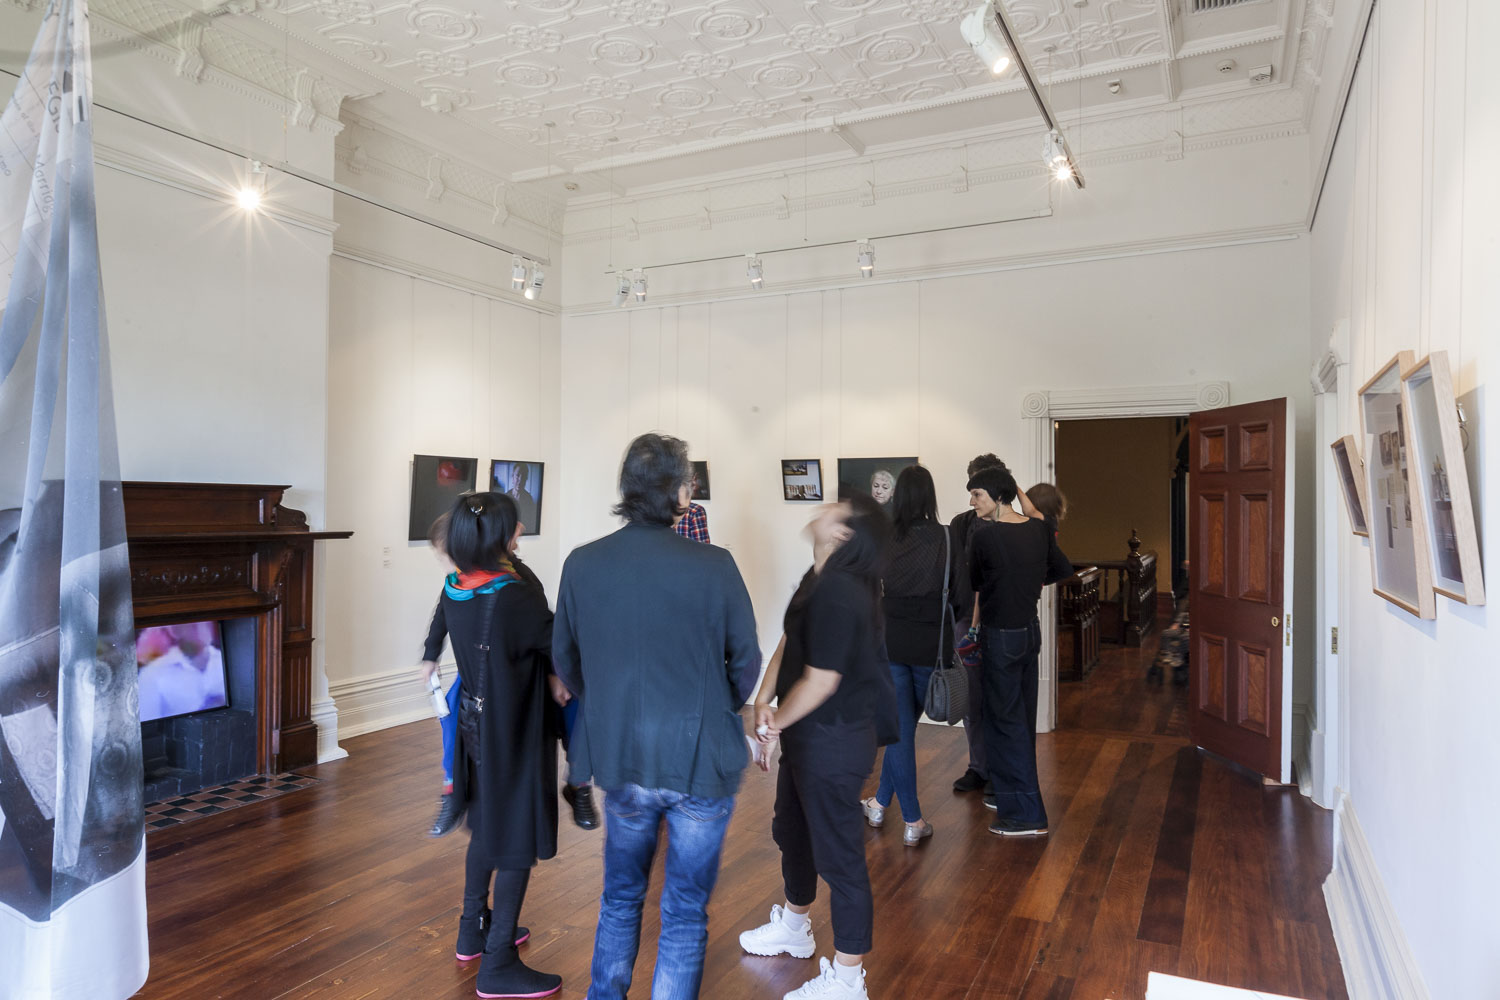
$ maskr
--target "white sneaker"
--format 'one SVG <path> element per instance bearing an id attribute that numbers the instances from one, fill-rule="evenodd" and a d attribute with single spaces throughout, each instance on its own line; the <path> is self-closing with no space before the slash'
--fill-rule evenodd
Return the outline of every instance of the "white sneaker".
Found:
<path id="1" fill-rule="evenodd" d="M 785 920 L 786 912 L 781 905 L 773 905 L 770 915 L 770 920 L 767 924 L 741 933 L 739 940 L 743 950 L 750 954 L 769 957 L 785 953 L 796 958 L 806 959 L 812 957 L 816 948 L 810 924 L 801 929 L 790 927 Z"/>
<path id="2" fill-rule="evenodd" d="M 810 998 L 822 998 L 822 1000 L 868 1000 L 865 984 L 865 970 L 861 968 L 856 982 L 851 985 L 840 979 L 832 963 L 826 958 L 820 958 L 820 974 L 796 990 L 784 995 L 783 1000 L 810 1000 Z"/>
<path id="3" fill-rule="evenodd" d="M 880 806 L 875 797 L 864 799 L 861 803 L 865 817 L 869 825 L 874 828 L 880 828 L 883 824 L 885 807 Z"/>

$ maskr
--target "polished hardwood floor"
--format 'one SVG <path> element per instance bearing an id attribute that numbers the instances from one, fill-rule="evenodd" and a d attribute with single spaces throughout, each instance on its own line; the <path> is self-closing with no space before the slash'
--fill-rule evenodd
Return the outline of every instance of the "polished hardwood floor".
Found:
<path id="1" fill-rule="evenodd" d="M 1186 745 L 1181 690 L 1142 683 L 1148 650 L 1111 650 L 1088 680 L 1063 687 L 1059 731 L 1039 737 L 1040 772 L 1053 827 L 1045 841 L 1004 840 L 988 833 L 980 800 L 949 791 L 966 758 L 962 731 L 923 725 L 918 734 L 920 792 L 937 836 L 918 849 L 903 847 L 899 818 L 865 834 L 876 901 L 876 949 L 866 963 L 874 1000 L 1142 1000 L 1148 970 L 1307 998 L 1347 997 L 1319 885 L 1329 866 L 1331 818 L 1292 789 L 1272 787 Z M 476 967 L 453 961 L 465 834 L 434 841 L 422 836 L 437 798 L 437 727 L 429 721 L 349 740 L 350 758 L 308 770 L 324 780 L 312 788 L 165 830 L 149 837 L 148 891 L 153 969 L 142 998 L 226 998 L 348 1000 L 472 997 Z M 760 922 L 781 896 L 777 851 L 769 836 L 774 775 L 748 773 L 726 845 L 711 916 L 704 999 L 778 998 L 813 974 L 815 962 L 747 957 L 738 949 L 737 933 Z M 537 867 L 522 918 L 535 935 L 525 949 L 528 963 L 565 976 L 564 1000 L 584 998 L 601 874 L 601 834 L 565 825 L 558 858 Z M 657 926 L 654 892 L 648 903 L 633 997 L 648 997 Z M 812 911 L 821 951 L 833 948 L 825 894 Z"/>

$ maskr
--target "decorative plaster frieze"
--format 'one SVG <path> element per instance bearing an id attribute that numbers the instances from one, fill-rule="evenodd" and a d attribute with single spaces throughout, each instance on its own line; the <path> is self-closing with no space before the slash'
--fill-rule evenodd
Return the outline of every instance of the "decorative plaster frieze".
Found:
<path id="1" fill-rule="evenodd" d="M 1200 410 L 1220 408 L 1229 405 L 1231 387 L 1226 380 L 1188 384 L 1038 391 L 1027 393 L 1022 400 L 1022 416 L 1031 419 L 1084 419 L 1107 416 L 1128 416 L 1179 415 Z"/>

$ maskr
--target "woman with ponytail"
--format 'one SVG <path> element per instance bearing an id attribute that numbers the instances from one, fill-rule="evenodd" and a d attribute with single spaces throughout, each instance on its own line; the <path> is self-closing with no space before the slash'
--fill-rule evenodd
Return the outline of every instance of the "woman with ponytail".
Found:
<path id="1" fill-rule="evenodd" d="M 561 685 L 550 668 L 552 614 L 534 577 L 520 571 L 513 555 L 521 533 L 515 501 L 501 493 L 475 493 L 459 498 L 449 514 L 444 549 L 456 568 L 445 581 L 431 627 L 439 648 L 427 650 L 427 659 L 437 659 L 445 631 L 449 635 L 461 682 L 452 793 L 466 806 L 471 838 L 467 855 L 463 910 L 456 953 L 460 961 L 482 959 L 475 989 L 480 998 L 549 996 L 559 990 L 562 978 L 530 969 L 520 960 L 517 948 L 527 937 L 516 926 L 532 867 L 539 860 L 555 857 L 557 836 L 556 745 L 546 698 L 558 698 Z"/>

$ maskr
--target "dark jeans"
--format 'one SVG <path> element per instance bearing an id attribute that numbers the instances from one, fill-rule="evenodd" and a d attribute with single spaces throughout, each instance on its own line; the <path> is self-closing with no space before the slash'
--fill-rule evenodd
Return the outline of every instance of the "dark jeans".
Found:
<path id="1" fill-rule="evenodd" d="M 983 628 L 983 662 L 982 667 L 985 722 L 985 742 L 989 764 L 989 778 L 994 788 L 998 817 L 1020 824 L 1046 826 L 1047 819 L 1036 770 L 1035 733 L 1038 691 L 1038 646 L 1032 626 L 1015 629 Z"/>
<path id="2" fill-rule="evenodd" d="M 661 900 L 661 924 L 651 1000 L 696 1000 L 699 994 L 707 939 L 707 906 L 717 880 L 723 840 L 733 812 L 734 799 L 691 796 L 675 791 L 627 785 L 607 791 L 605 805 L 604 883 L 594 949 L 589 1000 L 625 1000 L 639 947 L 641 915 L 662 822 L 666 823 L 669 841 Z"/>
<path id="3" fill-rule="evenodd" d="M 885 747 L 879 786 L 875 797 L 882 807 L 888 807 L 895 796 L 899 801 L 904 822 L 917 823 L 922 817 L 916 784 L 915 735 L 924 706 L 928 688 L 934 667 L 891 663 L 889 667 L 896 693 L 900 725 L 900 742 Z"/>
<path id="4" fill-rule="evenodd" d="M 809 906 L 815 899 L 819 875 L 830 887 L 835 949 L 846 954 L 863 955 L 872 950 L 873 900 L 865 854 L 864 822 L 859 793 L 874 764 L 875 740 L 873 725 L 862 727 L 820 727 L 808 733 L 784 732 L 772 832 L 782 856 L 782 868 L 787 901 L 797 906 Z"/>
<path id="5" fill-rule="evenodd" d="M 968 709 L 963 718 L 966 739 L 969 750 L 969 768 L 984 778 L 988 779 L 989 767 L 984 741 L 985 721 L 982 674 L 981 666 L 965 667 L 969 694 Z M 954 624 L 954 640 L 956 645 L 967 635 L 968 624 Z"/>

